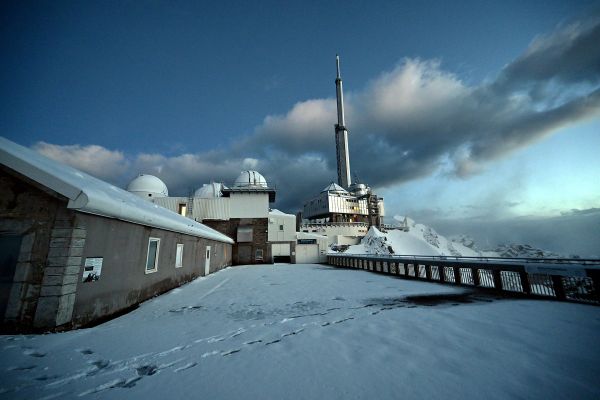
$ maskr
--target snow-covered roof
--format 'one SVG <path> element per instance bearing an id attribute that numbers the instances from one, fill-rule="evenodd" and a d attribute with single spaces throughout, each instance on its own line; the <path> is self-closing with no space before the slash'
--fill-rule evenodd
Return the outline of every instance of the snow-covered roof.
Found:
<path id="1" fill-rule="evenodd" d="M 333 182 L 332 183 L 322 190 L 322 192 L 333 192 L 344 193 L 348 193 L 348 191 L 339 185 Z"/>
<path id="2" fill-rule="evenodd" d="M 229 243 L 233 243 L 232 239 L 204 225 L 140 198 L 133 194 L 91 176 L 78 170 L 45 157 L 38 153 L 8 140 L 0 136 L 0 163 L 69 199 L 67 207 L 81 212 L 99 215 L 139 224 Z"/>
<path id="3" fill-rule="evenodd" d="M 296 218 L 294 217 L 296 216 L 292 214 L 288 214 L 281 211 L 277 209 L 273 209 L 268 213 L 271 215 L 289 216 Z"/>
<path id="4" fill-rule="evenodd" d="M 301 238 L 306 239 L 306 238 L 319 239 L 327 239 L 327 236 L 314 233 L 301 232 L 297 232 L 296 234 L 297 238 Z"/>

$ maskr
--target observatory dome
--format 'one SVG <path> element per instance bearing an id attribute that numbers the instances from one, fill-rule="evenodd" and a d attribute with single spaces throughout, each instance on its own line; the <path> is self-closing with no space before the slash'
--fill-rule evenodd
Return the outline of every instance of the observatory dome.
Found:
<path id="1" fill-rule="evenodd" d="M 195 191 L 194 197 L 203 198 L 213 198 L 222 197 L 222 192 L 220 191 L 224 188 L 222 183 L 213 182 L 209 184 L 203 184 L 203 186 Z"/>
<path id="2" fill-rule="evenodd" d="M 158 178 L 152 175 L 141 174 L 129 183 L 126 190 L 143 198 L 166 197 L 168 196 L 168 189 L 164 182 Z"/>
<path id="3" fill-rule="evenodd" d="M 267 182 L 263 176 L 259 172 L 251 170 L 242 171 L 235 181 L 233 186 L 236 188 L 268 188 Z"/>

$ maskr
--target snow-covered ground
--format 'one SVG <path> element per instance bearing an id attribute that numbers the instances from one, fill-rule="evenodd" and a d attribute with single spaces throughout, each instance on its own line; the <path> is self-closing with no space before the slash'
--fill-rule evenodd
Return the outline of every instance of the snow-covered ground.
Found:
<path id="1" fill-rule="evenodd" d="M 145 303 L 135 311 L 97 327 L 58 334 L 0 337 L 0 399 L 100 398 L 127 399 L 205 398 L 210 399 L 472 399 L 476 398 L 495 399 L 600 399 L 600 307 L 576 304 L 528 300 L 499 300 L 479 294 L 464 295 L 466 289 L 399 279 L 358 270 L 346 270 L 317 265 L 273 265 L 230 268 L 198 280 Z"/>

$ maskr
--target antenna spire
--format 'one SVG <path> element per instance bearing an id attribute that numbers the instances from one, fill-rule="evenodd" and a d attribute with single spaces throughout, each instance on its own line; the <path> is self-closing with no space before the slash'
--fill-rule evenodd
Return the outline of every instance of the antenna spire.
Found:
<path id="1" fill-rule="evenodd" d="M 338 184 L 345 188 L 349 188 L 351 181 L 350 166 L 348 144 L 348 133 L 345 126 L 344 106 L 343 97 L 343 88 L 340 70 L 340 64 L 339 55 L 336 54 L 336 67 L 337 73 L 335 82 L 336 86 L 337 112 L 337 124 L 335 125 L 336 147 L 336 151 L 338 179 Z"/>

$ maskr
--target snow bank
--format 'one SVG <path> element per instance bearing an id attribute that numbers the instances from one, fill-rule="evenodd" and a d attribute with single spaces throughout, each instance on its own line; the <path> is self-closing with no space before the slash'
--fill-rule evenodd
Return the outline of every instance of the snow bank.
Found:
<path id="1" fill-rule="evenodd" d="M 452 241 L 439 234 L 432 228 L 415 222 L 407 217 L 408 231 L 400 230 L 390 230 L 386 232 L 381 232 L 376 227 L 371 227 L 366 235 L 358 245 L 351 246 L 344 252 L 349 254 L 412 255 L 443 256 L 492 256 L 496 255 L 495 253 L 478 251 L 471 248 L 467 247 L 460 243 Z"/>

